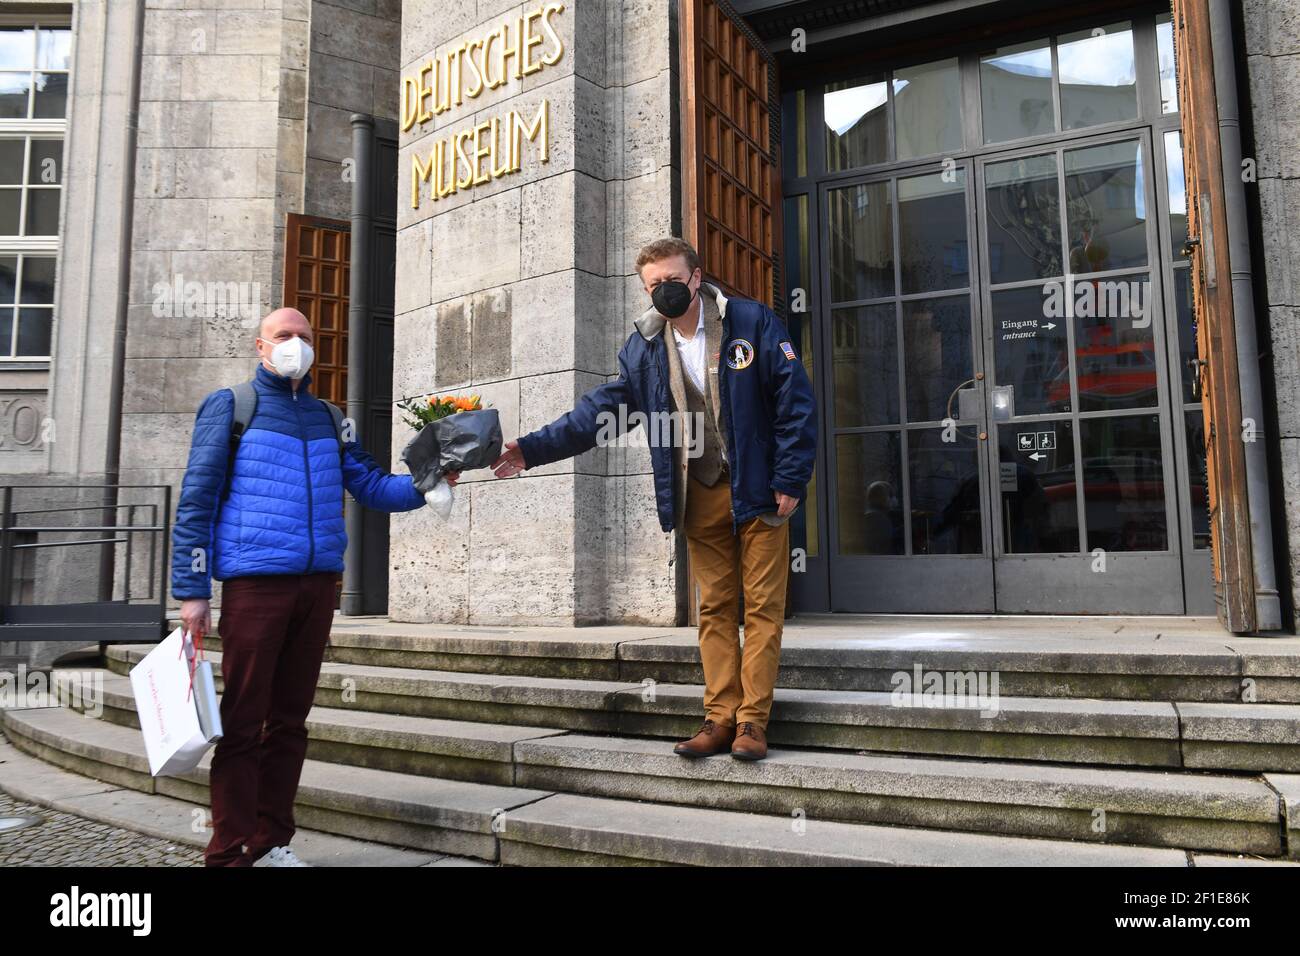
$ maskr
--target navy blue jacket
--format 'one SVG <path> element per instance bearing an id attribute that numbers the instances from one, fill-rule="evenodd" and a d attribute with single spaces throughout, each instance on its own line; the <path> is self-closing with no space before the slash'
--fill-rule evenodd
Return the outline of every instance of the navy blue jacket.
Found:
<path id="1" fill-rule="evenodd" d="M 360 504 L 383 512 L 412 511 L 425 503 L 409 475 L 388 475 L 356 442 L 346 442 L 342 456 L 332 416 L 323 402 L 308 392 L 310 376 L 306 376 L 295 394 L 289 379 L 274 374 L 259 364 L 253 383 L 258 395 L 257 409 L 238 446 L 228 499 L 220 501 L 227 474 L 234 396 L 228 388 L 209 393 L 198 410 L 173 533 L 172 590 L 177 599 L 211 597 L 210 577 L 220 580 L 250 575 L 295 574 L 342 571 L 346 544 L 343 509 L 344 486 Z"/>
<path id="2" fill-rule="evenodd" d="M 813 470 L 817 440 L 816 408 L 811 384 L 783 322 L 771 309 L 755 301 L 718 295 L 722 323 L 722 352 L 718 365 L 720 398 L 726 409 L 726 439 L 731 468 L 733 528 L 763 512 L 776 511 L 774 491 L 803 500 Z M 648 416 L 670 412 L 668 363 L 662 318 L 651 310 L 643 316 L 618 354 L 619 377 L 584 393 L 574 409 L 550 424 L 518 439 L 527 469 L 574 456 L 595 447 L 602 425 L 601 412 L 623 422 L 633 410 Z M 660 443 L 649 441 L 658 516 L 664 532 L 674 529 L 673 450 Z M 753 357 L 744 367 L 734 368 L 728 359 L 738 347 L 744 356 L 747 345 Z M 717 291 L 705 284 L 701 294 Z"/>

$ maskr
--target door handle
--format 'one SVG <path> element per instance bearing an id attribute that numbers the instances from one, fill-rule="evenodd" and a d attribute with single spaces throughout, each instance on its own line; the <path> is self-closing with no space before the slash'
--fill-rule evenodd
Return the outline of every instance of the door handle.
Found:
<path id="1" fill-rule="evenodd" d="M 966 380 L 953 389 L 948 398 L 946 409 L 946 417 L 950 419 L 967 420 L 978 419 L 981 415 L 978 386 L 977 382 L 982 380 L 982 372 L 974 378 Z M 957 399 L 957 411 L 954 417 L 953 399 Z"/>
<path id="2" fill-rule="evenodd" d="M 1200 396 L 1202 376 L 1202 370 L 1209 365 L 1208 361 L 1194 357 L 1187 360 L 1187 366 L 1193 371 L 1193 377 L 1191 385 L 1192 397 L 1197 400 Z"/>

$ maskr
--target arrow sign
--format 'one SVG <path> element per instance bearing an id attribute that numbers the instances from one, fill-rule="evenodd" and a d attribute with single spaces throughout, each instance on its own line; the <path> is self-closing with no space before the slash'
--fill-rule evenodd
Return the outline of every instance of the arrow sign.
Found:
<path id="1" fill-rule="evenodd" d="M 1048 330 L 1054 329 L 1057 325 L 1054 323 L 1046 323 L 1041 327 Z"/>
<path id="2" fill-rule="evenodd" d="M 1038 461 L 1048 457 L 1040 453 L 1035 452 L 1035 453 L 1028 455 L 1033 460 Z"/>

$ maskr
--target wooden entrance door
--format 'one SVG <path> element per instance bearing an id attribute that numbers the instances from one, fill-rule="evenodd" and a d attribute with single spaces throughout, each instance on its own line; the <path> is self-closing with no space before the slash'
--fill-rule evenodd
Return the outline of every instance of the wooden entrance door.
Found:
<path id="1" fill-rule="evenodd" d="M 1208 5 L 1206 0 L 1173 0 L 1173 14 L 1179 106 L 1183 119 L 1183 144 L 1193 302 L 1197 331 L 1196 369 L 1204 414 L 1208 496 L 1216 602 L 1221 623 L 1231 632 L 1250 632 L 1258 627 L 1243 429 L 1223 176 Z"/>
<path id="2" fill-rule="evenodd" d="M 705 278 L 730 295 L 738 295 L 765 303 L 780 312 L 783 308 L 778 247 L 781 235 L 779 149 L 780 118 L 775 58 L 725 0 L 681 0 L 679 14 L 681 44 L 682 236 L 699 251 Z M 692 598 L 687 602 L 688 622 L 698 623 L 698 600 L 694 578 L 688 567 L 679 583 Z"/>

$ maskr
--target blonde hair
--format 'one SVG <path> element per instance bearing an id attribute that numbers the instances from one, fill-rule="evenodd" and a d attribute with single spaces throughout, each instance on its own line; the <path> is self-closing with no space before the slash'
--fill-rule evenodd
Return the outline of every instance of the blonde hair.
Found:
<path id="1" fill-rule="evenodd" d="M 700 259 L 694 247 L 684 240 L 676 237 L 665 237 L 642 246 L 636 260 L 636 269 L 639 276 L 644 265 L 677 256 L 683 256 L 690 272 L 700 267 Z"/>

